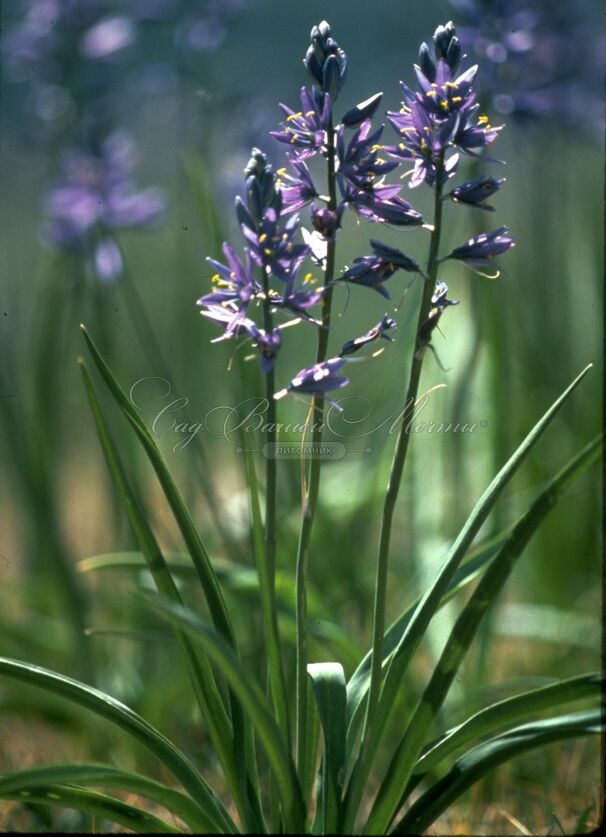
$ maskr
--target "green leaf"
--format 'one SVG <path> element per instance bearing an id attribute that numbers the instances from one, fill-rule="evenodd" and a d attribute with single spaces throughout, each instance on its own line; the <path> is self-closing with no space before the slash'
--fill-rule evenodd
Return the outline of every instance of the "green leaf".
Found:
<path id="1" fill-rule="evenodd" d="M 237 829 L 221 802 L 185 755 L 166 737 L 128 707 L 106 693 L 50 670 L 24 662 L 0 657 L 0 673 L 14 679 L 46 690 L 88 709 L 116 725 L 133 737 L 159 759 L 197 803 L 206 819 L 207 827 L 222 833 L 236 833 Z"/>
<path id="2" fill-rule="evenodd" d="M 606 679 L 598 673 L 592 673 L 571 678 L 505 699 L 482 709 L 460 724 L 449 730 L 425 748 L 422 755 L 416 763 L 414 772 L 419 778 L 454 752 L 470 742 L 502 731 L 508 726 L 528 719 L 531 714 L 554 709 L 562 704 L 594 697 L 599 699 L 606 684 Z"/>
<path id="3" fill-rule="evenodd" d="M 218 631 L 235 647 L 235 639 L 229 617 L 217 578 L 198 532 L 159 450 L 155 441 L 117 381 L 84 326 L 81 326 L 85 340 L 97 367 L 116 402 L 136 433 L 155 471 L 190 554 L 206 597 L 213 622 Z"/>
<path id="4" fill-rule="evenodd" d="M 419 797 L 390 833 L 395 834 L 422 834 L 462 793 L 496 767 L 532 749 L 563 740 L 602 732 L 604 727 L 602 710 L 592 710 L 522 725 L 475 747 L 457 760 L 448 774 L 429 788 L 423 795 Z"/>
<path id="5" fill-rule="evenodd" d="M 184 821 L 194 832 L 208 828 L 207 819 L 196 804 L 186 795 L 161 783 L 141 775 L 121 770 L 112 766 L 90 763 L 49 765 L 37 767 L 0 777 L 0 797 L 26 798 L 22 792 L 32 788 L 60 784 L 94 785 L 105 787 L 114 788 L 146 797 L 161 805 Z"/>
<path id="6" fill-rule="evenodd" d="M 160 597 L 147 595 L 140 597 L 158 613 L 168 619 L 174 618 L 205 651 L 224 674 L 250 720 L 265 750 L 276 781 L 281 800 L 285 825 L 289 833 L 302 833 L 305 825 L 305 813 L 300 788 L 293 761 L 286 747 L 280 730 L 268 706 L 264 695 L 252 674 L 246 670 L 242 662 L 225 640 L 210 626 L 190 611 Z"/>
<path id="7" fill-rule="evenodd" d="M 261 824 L 249 808 L 245 782 L 234 757 L 234 736 L 231 723 L 216 683 L 213 671 L 207 659 L 192 643 L 187 635 L 173 624 L 176 637 L 184 654 L 197 700 L 239 811 L 248 828 L 258 830 Z M 179 591 L 144 513 L 128 482 L 124 467 L 103 415 L 93 384 L 83 361 L 80 362 L 85 388 L 103 452 L 116 489 L 125 509 L 132 531 L 141 548 L 143 556 L 159 593 L 179 604 L 183 603 Z"/>
<path id="8" fill-rule="evenodd" d="M 308 664 L 307 670 L 312 682 L 312 687 L 322 726 L 324 741 L 324 751 L 322 767 L 321 814 L 322 826 L 319 833 L 325 834 L 340 833 L 341 807 L 345 764 L 346 724 L 346 683 L 343 668 L 339 663 Z"/>
<path id="9" fill-rule="evenodd" d="M 452 546 L 441 569 L 438 573 L 433 583 L 422 597 L 408 623 L 388 664 L 370 739 L 364 740 L 347 791 L 347 816 L 345 822 L 345 830 L 352 829 L 358 807 L 368 779 L 379 743 L 397 704 L 397 695 L 404 678 L 407 667 L 450 585 L 461 562 L 481 527 L 506 486 L 522 463 L 532 447 L 538 440 L 563 405 L 590 369 L 590 363 L 545 413 L 492 481 L 474 508 Z M 394 805 L 398 800 L 391 800 Z"/>
<path id="10" fill-rule="evenodd" d="M 329 621 L 330 610 L 321 600 L 316 591 L 309 591 L 310 635 L 320 643 L 327 645 L 339 652 L 347 665 L 355 666 L 360 656 L 359 650 L 351 635 L 338 625 Z M 259 600 L 259 577 L 254 569 L 235 563 L 213 558 L 213 566 L 217 577 L 223 589 L 232 593 L 248 604 L 257 605 Z M 141 552 L 127 551 L 96 555 L 80 560 L 75 567 L 81 572 L 116 569 L 133 570 L 144 570 L 148 566 Z M 291 576 L 285 572 L 278 571 L 275 576 L 276 588 L 276 605 L 278 612 L 285 624 L 281 626 L 281 639 L 294 643 L 295 630 L 294 593 Z M 190 579 L 195 572 L 188 554 L 175 552 L 164 552 L 165 558 L 173 577 Z"/>
<path id="11" fill-rule="evenodd" d="M 431 726 L 444 701 L 461 663 L 475 636 L 482 619 L 500 592 L 530 539 L 571 482 L 595 459 L 601 448 L 602 440 L 601 435 L 585 447 L 547 486 L 517 523 L 496 557 L 485 572 L 470 599 L 457 619 L 428 684 L 411 718 L 393 757 L 367 823 L 367 833 L 383 833 L 388 827 L 397 810 L 404 789 L 407 785 L 413 772 L 415 763 Z"/>
<path id="12" fill-rule="evenodd" d="M 138 833 L 148 834 L 183 833 L 182 830 L 155 816 L 115 798 L 98 792 L 76 787 L 65 786 L 58 784 L 48 784 L 30 788 L 13 793 L 0 793 L 0 797 L 30 803 L 38 803 L 76 809 L 80 811 L 93 814 L 127 827 Z"/>
<path id="13" fill-rule="evenodd" d="M 365 698 L 369 690 L 372 654 L 370 650 L 358 665 L 347 684 L 348 748 L 348 753 L 352 752 L 362 726 L 365 704 Z M 440 602 L 440 606 L 444 605 L 476 578 L 482 570 L 494 557 L 509 534 L 509 529 L 474 549 L 469 558 L 456 572 Z M 383 646 L 384 652 L 383 667 L 388 663 L 413 615 L 418 607 L 420 599 L 418 599 L 404 611 L 385 633 Z"/>
<path id="14" fill-rule="evenodd" d="M 188 550 L 207 600 L 212 621 L 216 629 L 233 648 L 237 648 L 235 636 L 218 580 L 198 532 L 158 448 L 155 441 L 117 381 L 84 327 L 81 326 L 88 347 L 100 373 L 118 405 L 136 433 L 154 469 Z M 231 743 L 234 749 L 242 784 L 247 783 L 254 807 L 254 793 L 246 776 L 255 777 L 255 766 L 252 762 L 252 753 L 248 745 L 252 734 L 245 726 L 238 703 L 230 693 L 230 704 L 233 732 Z M 257 816 L 257 827 L 261 829 L 261 824 Z"/>

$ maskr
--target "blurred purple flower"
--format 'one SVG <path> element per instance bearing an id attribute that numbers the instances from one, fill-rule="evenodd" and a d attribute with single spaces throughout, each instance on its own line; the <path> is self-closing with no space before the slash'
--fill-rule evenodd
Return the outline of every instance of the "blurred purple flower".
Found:
<path id="1" fill-rule="evenodd" d="M 596 77 L 603 77 L 606 51 L 606 35 L 603 28 L 595 24 L 603 10 L 596 0 L 580 4 L 572 0 L 560 0 L 557 4 L 546 0 L 449 0 L 456 13 L 459 24 L 457 28 L 463 49 L 482 61 L 482 76 L 479 91 L 485 101 L 498 113 L 525 119 L 551 118 L 577 126 L 583 125 L 603 130 L 603 95 L 595 83 Z"/>
<path id="2" fill-rule="evenodd" d="M 153 188 L 137 191 L 131 176 L 134 164 L 132 143 L 123 133 L 114 133 L 92 150 L 73 150 L 65 154 L 62 161 L 63 177 L 47 195 L 44 231 L 47 238 L 58 247 L 82 252 L 91 260 L 98 278 L 107 281 L 118 279 L 122 271 L 122 261 L 114 236 L 119 229 L 147 229 L 158 220 L 164 209 L 164 201 L 159 190 Z"/>
<path id="3" fill-rule="evenodd" d="M 83 56 L 92 60 L 105 59 L 130 46 L 135 40 L 136 32 L 133 20 L 124 16 L 114 16 L 100 21 L 89 28 L 82 37 L 80 45 L 80 50 Z"/>

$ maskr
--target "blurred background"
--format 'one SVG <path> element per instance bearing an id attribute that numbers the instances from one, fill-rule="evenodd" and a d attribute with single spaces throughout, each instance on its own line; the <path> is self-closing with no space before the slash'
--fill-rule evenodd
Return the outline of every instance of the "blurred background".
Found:
<path id="1" fill-rule="evenodd" d="M 446 312 L 434 341 L 440 361 L 426 359 L 421 390 L 434 388 L 422 421 L 479 423 L 476 433 L 416 434 L 400 495 L 390 569 L 390 615 L 393 619 L 425 587 L 485 486 L 549 405 L 589 361 L 596 366 L 524 465 L 481 533 L 487 539 L 507 528 L 552 475 L 602 427 L 603 124 L 604 35 L 598 3 L 463 0 L 286 3 L 272 0 L 15 0 L 1 5 L 2 63 L 0 114 L 0 416 L 2 479 L 0 486 L 0 653 L 53 667 L 110 691 L 192 748 L 205 765 L 206 747 L 168 634 L 128 595 L 134 586 L 150 584 L 143 571 L 127 567 L 83 572 L 82 559 L 135 548 L 101 456 L 75 360 L 84 350 L 78 324 L 84 321 L 125 389 L 149 377 L 139 390 L 150 423 L 160 407 L 181 396 L 178 421 L 201 423 L 210 411 L 262 391 L 257 365 L 227 343 L 208 345 L 218 330 L 200 317 L 194 301 L 209 289 L 208 254 L 217 257 L 222 239 L 240 242 L 232 206 L 252 145 L 263 149 L 277 169 L 284 165 L 283 148 L 267 135 L 281 120 L 278 101 L 297 109 L 299 89 L 307 80 L 302 63 L 311 26 L 326 17 L 349 58 L 349 77 L 339 103 L 344 111 L 381 89 L 383 110 L 400 108 L 400 79 L 412 83 L 418 47 L 440 23 L 453 18 L 471 62 L 479 62 L 479 97 L 493 124 L 506 126 L 490 152 L 507 165 L 462 162 L 456 183 L 485 172 L 508 179 L 490 213 L 448 204 L 443 252 L 479 232 L 507 224 L 516 240 L 497 281 L 486 280 L 451 262 L 441 273 L 460 305 Z M 350 673 L 369 644 L 378 523 L 395 438 L 379 425 L 400 409 L 420 290 L 400 273 L 391 281 L 392 303 L 361 287 L 336 293 L 332 346 L 363 333 L 388 310 L 398 321 L 396 340 L 377 360 L 356 365 L 349 390 L 356 433 L 343 460 L 325 463 L 310 566 L 316 659 L 340 659 Z M 445 706 L 444 724 L 455 723 L 492 697 L 600 667 L 600 482 L 596 467 L 576 483 L 531 543 Z M 596 817 L 598 767 L 595 741 L 556 746 L 519 760 L 468 794 L 434 833 L 517 834 L 511 815 L 534 833 L 567 833 Z M 156 436 L 223 578 L 256 666 L 260 638 L 242 458 L 222 435 L 202 428 L 186 446 L 171 429 Z M 119 759 L 124 766 L 146 764 L 143 753 L 127 751 L 117 733 L 41 694 L 0 685 L 0 772 L 70 756 Z M 278 559 L 283 631 L 293 639 L 292 586 L 300 510 L 299 462 L 281 461 Z M 103 392 L 106 413 L 163 546 L 177 553 L 183 548 L 155 480 L 128 427 Z M 423 263 L 429 242 L 426 233 L 372 227 L 348 218 L 337 251 L 339 268 L 369 252 L 368 238 L 377 237 Z M 87 827 L 81 815 L 11 807 L 0 813 L 0 829 L 51 831 Z M 281 387 L 315 355 L 311 330 L 303 327 L 289 332 L 276 370 Z M 458 609 L 454 604 L 440 614 L 415 673 L 417 693 Z M 280 421 L 304 422 L 307 406 L 289 398 L 280 402 Z M 430 218 L 429 194 L 405 189 L 404 195 Z M 337 420 L 331 438 L 353 432 Z"/>

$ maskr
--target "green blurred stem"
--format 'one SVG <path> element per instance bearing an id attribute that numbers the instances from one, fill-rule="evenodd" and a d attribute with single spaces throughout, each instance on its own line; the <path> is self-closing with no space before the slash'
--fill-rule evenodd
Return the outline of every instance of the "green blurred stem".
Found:
<path id="1" fill-rule="evenodd" d="M 400 428 L 384 503 L 380 535 L 375 590 L 371 677 L 363 737 L 363 743 L 371 733 L 380 695 L 382 675 L 383 642 L 385 629 L 387 576 L 392 524 L 411 434 L 407 433 L 407 422 L 403 421 Z M 430 242 L 426 278 L 424 284 L 416 331 L 418 335 L 431 310 L 431 301 L 437 276 L 439 248 L 442 227 L 443 191 L 442 176 L 444 163 L 443 154 L 437 164 L 434 198 L 434 224 Z M 405 400 L 406 410 L 412 412 L 417 397 L 424 356 L 423 348 L 416 345 L 413 353 Z"/>
<path id="2" fill-rule="evenodd" d="M 307 604 L 306 579 L 311 537 L 319 493 L 321 460 L 311 456 L 307 485 L 303 487 L 303 503 L 301 527 L 296 560 L 296 721 L 297 763 L 300 780 L 305 787 L 305 778 L 308 774 L 308 760 L 311 756 L 308 745 L 307 724 L 307 700 L 308 694 L 307 671 Z M 327 357 L 333 290 L 331 284 L 334 278 L 335 266 L 336 234 L 328 240 L 324 280 L 324 285 L 328 287 L 323 297 L 322 310 L 322 326 L 319 330 L 316 363 L 324 362 Z M 328 210 L 336 211 L 337 207 L 334 130 L 331 118 L 327 133 Z M 321 444 L 324 412 L 324 398 L 316 395 L 312 400 L 311 414 L 313 427 L 311 441 L 312 450 Z"/>

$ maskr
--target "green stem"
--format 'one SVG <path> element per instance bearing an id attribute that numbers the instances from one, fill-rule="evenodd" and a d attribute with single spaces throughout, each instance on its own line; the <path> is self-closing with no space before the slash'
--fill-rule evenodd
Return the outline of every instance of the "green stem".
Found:
<path id="1" fill-rule="evenodd" d="M 297 764 L 301 783 L 306 794 L 306 778 L 308 774 L 308 762 L 311 755 L 308 751 L 307 720 L 307 603 L 306 580 L 311 537 L 319 493 L 321 466 L 321 459 L 312 457 L 310 463 L 307 488 L 304 492 L 301 527 L 296 560 L 296 720 Z M 327 359 L 333 290 L 331 284 L 334 278 L 335 267 L 336 239 L 334 234 L 328 242 L 324 279 L 324 283 L 328 288 L 323 297 L 322 310 L 322 326 L 319 330 L 316 363 L 321 363 Z M 334 131 L 331 119 L 327 133 L 328 208 L 334 212 L 337 208 Z M 313 428 L 312 433 L 312 451 L 321 444 L 324 412 L 324 397 L 314 395 L 311 411 Z"/>
<path id="2" fill-rule="evenodd" d="M 371 675 L 367 708 L 362 736 L 361 751 L 347 794 L 351 804 L 348 814 L 350 821 L 354 816 L 366 783 L 377 743 L 370 740 L 375 723 L 382 682 L 382 666 L 386 613 L 386 597 L 389 554 L 393 517 L 407 455 L 410 435 L 407 431 L 408 422 L 403 419 L 397 441 L 384 503 L 380 535 L 375 588 Z M 439 249 L 442 226 L 442 188 L 443 158 L 439 159 L 437 167 L 434 201 L 434 224 L 430 242 L 426 275 L 415 335 L 418 335 L 431 310 L 431 301 L 437 276 Z M 415 343 L 405 399 L 405 410 L 410 417 L 416 401 L 425 352 Z"/>
<path id="3" fill-rule="evenodd" d="M 267 407 L 266 458 L 265 538 L 262 560 L 263 566 L 259 567 L 259 582 L 262 587 L 262 594 L 268 659 L 268 674 L 272 696 L 279 724 L 284 736 L 287 747 L 290 747 L 290 732 L 287 691 L 283 665 L 277 612 L 275 586 L 276 558 L 276 519 L 277 481 L 275 451 L 277 436 L 277 415 L 276 402 L 273 396 L 275 391 L 275 377 L 273 364 L 265 374 Z M 261 270 L 264 295 L 263 307 L 264 327 L 267 336 L 271 335 L 273 328 L 268 272 L 264 266 Z"/>

